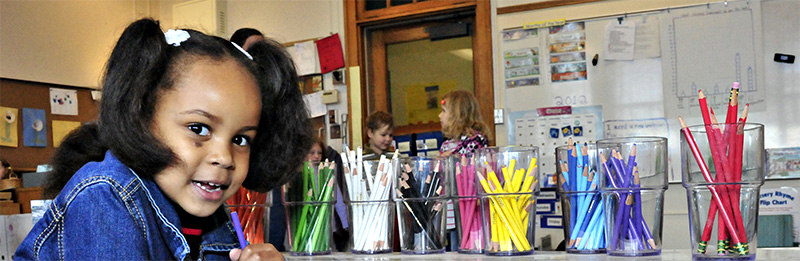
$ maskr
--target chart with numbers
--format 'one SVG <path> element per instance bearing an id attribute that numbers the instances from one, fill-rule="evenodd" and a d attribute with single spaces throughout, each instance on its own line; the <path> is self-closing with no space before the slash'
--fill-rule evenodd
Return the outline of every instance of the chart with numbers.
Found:
<path id="1" fill-rule="evenodd" d="M 544 186 L 550 186 L 552 179 L 546 179 L 545 177 L 551 178 L 555 171 L 555 149 L 559 146 L 566 145 L 571 137 L 574 142 L 587 143 L 593 143 L 603 138 L 602 117 L 602 106 L 587 106 L 585 107 L 571 107 L 566 110 L 555 110 L 555 112 L 547 113 L 555 109 L 545 108 L 529 111 L 515 112 L 509 113 L 509 122 L 513 124 L 509 128 L 509 145 L 538 146 L 539 152 L 537 163 L 542 180 Z"/>

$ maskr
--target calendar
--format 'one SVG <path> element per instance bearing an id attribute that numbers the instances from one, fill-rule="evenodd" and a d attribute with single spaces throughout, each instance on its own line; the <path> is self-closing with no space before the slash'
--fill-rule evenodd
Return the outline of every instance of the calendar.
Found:
<path id="1" fill-rule="evenodd" d="M 537 163 L 543 187 L 553 187 L 554 183 L 552 178 L 556 170 L 555 150 L 559 146 L 566 145 L 571 137 L 574 142 L 587 143 L 593 143 L 603 138 L 602 117 L 602 106 L 591 106 L 577 107 L 563 106 L 561 107 L 547 107 L 529 111 L 513 112 L 509 114 L 509 122 L 514 125 L 508 127 L 509 135 L 509 145 L 532 146 L 538 147 L 539 153 Z"/>

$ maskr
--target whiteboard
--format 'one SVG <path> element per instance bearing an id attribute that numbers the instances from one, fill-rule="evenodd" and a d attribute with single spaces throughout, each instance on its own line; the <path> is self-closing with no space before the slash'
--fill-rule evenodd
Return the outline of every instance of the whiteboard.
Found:
<path id="1" fill-rule="evenodd" d="M 605 128 L 633 126 L 621 132 L 605 130 L 606 137 L 625 135 L 651 135 L 668 137 L 670 145 L 670 181 L 680 181 L 679 126 L 676 116 L 681 116 L 690 124 L 701 124 L 700 110 L 695 107 L 698 88 L 719 100 L 729 91 L 732 81 L 741 82 L 743 103 L 752 103 L 747 121 L 765 124 L 765 144 L 767 148 L 800 147 L 800 110 L 793 109 L 800 98 L 800 65 L 796 64 L 775 63 L 771 60 L 775 52 L 800 55 L 800 1 L 784 0 L 766 0 L 762 1 L 729 1 L 679 7 L 666 7 L 634 14 L 600 14 L 608 17 L 584 19 L 585 34 L 586 80 L 553 82 L 548 51 L 548 32 L 546 28 L 538 29 L 538 36 L 528 39 L 504 40 L 502 31 L 497 37 L 500 51 L 496 58 L 499 64 L 505 63 L 504 52 L 534 46 L 540 49 L 540 79 L 537 85 L 506 88 L 508 79 L 506 73 L 498 73 L 497 88 L 502 100 L 502 105 L 509 115 L 532 112 L 538 108 L 560 106 L 602 106 L 602 118 Z M 632 21 L 636 23 L 636 39 L 653 45 L 641 49 L 659 49 L 658 55 L 652 56 L 637 52 L 633 60 L 604 60 L 606 27 L 621 17 L 625 22 Z M 523 12 L 497 17 L 500 29 L 520 26 L 527 22 L 557 19 L 561 17 L 544 17 L 526 18 Z M 514 121 L 506 121 L 508 125 L 497 129 L 508 133 L 508 145 L 514 145 Z M 597 65 L 591 65 L 591 59 L 596 53 L 599 57 Z M 727 109 L 712 106 L 719 115 Z M 658 41 L 646 41 L 647 37 L 656 38 Z M 648 32 L 653 35 L 639 35 Z"/>

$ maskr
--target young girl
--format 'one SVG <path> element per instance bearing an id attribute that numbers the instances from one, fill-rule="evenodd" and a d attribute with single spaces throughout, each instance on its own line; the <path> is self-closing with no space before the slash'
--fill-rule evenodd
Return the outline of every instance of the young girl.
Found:
<path id="1" fill-rule="evenodd" d="M 110 56 L 105 74 L 100 114 L 97 122 L 80 127 L 65 139 L 54 157 L 54 170 L 46 187 L 46 192 L 60 191 L 44 216 L 33 228 L 17 250 L 14 258 L 25 259 L 66 260 L 89 259 L 95 260 L 238 259 L 284 259 L 270 244 L 250 244 L 242 250 L 223 203 L 242 186 L 255 191 L 264 192 L 289 180 L 299 169 L 306 155 L 311 140 L 311 133 L 292 61 L 278 43 L 262 41 L 251 46 L 249 54 L 224 39 L 189 30 L 171 30 L 164 34 L 155 20 L 145 19 L 134 22 L 125 29 Z"/>
<path id="2" fill-rule="evenodd" d="M 489 141 L 486 135 L 490 134 L 490 130 L 481 117 L 477 101 L 473 94 L 469 92 L 461 90 L 456 90 L 445 95 L 442 101 L 442 111 L 439 115 L 440 122 L 442 126 L 442 132 L 446 139 L 440 149 L 441 156 L 448 156 L 453 154 L 462 155 L 470 155 L 478 149 L 489 145 Z"/>
<path id="3" fill-rule="evenodd" d="M 393 139 L 394 124 L 392 115 L 383 111 L 375 111 L 368 116 L 367 123 L 367 135 L 369 139 L 368 147 L 363 152 L 364 155 L 371 154 L 378 157 L 383 153 L 390 149 Z"/>
<path id="4" fill-rule="evenodd" d="M 327 153 L 326 155 L 324 148 L 326 147 L 324 143 L 321 139 L 316 139 L 313 143 L 310 150 L 308 152 L 306 160 L 310 162 L 320 162 L 325 158 L 326 158 Z"/>

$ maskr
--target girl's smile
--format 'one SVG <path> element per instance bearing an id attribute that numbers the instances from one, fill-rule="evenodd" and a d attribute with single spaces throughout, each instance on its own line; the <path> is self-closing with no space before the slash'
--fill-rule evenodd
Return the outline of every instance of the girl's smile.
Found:
<path id="1" fill-rule="evenodd" d="M 228 59 L 219 61 L 206 58 L 189 57 L 188 59 L 201 59 L 186 66 L 176 77 L 174 86 L 159 97 L 151 129 L 158 139 L 167 146 L 177 157 L 171 165 L 153 177 L 165 194 L 187 212 L 198 217 L 209 216 L 240 188 L 248 172 L 250 153 L 250 143 L 255 137 L 260 115 L 261 104 L 260 93 L 254 78 L 235 61 Z"/>

